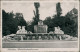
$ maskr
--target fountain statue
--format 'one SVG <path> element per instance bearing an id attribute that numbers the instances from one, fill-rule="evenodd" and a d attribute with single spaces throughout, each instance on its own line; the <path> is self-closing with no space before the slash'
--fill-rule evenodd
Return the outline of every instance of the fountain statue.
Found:
<path id="1" fill-rule="evenodd" d="M 64 34 L 64 32 L 60 29 L 59 25 L 58 27 L 55 27 L 55 29 L 54 33 L 57 34 Z"/>
<path id="2" fill-rule="evenodd" d="M 16 34 L 27 34 L 27 30 L 25 30 L 25 26 L 22 26 L 22 29 L 21 26 L 18 26 L 19 29 Z"/>

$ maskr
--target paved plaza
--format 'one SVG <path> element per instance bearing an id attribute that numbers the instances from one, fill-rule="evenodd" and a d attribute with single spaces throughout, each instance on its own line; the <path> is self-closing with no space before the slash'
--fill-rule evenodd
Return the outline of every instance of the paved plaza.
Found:
<path id="1" fill-rule="evenodd" d="M 59 41 L 51 40 L 45 40 L 47 41 L 43 40 L 37 40 L 31 41 L 33 40 L 29 41 L 29 40 L 26 42 L 3 42 L 3 46 L 1 47 L 6 48 L 77 48 L 78 44 L 77 43 L 79 42 L 75 41 L 61 41 L 57 40 Z"/>

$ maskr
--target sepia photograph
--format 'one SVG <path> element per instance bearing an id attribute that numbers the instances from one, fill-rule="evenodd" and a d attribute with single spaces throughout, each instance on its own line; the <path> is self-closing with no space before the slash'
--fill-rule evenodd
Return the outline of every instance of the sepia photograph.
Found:
<path id="1" fill-rule="evenodd" d="M 61 2 L 55 1 L 57 2 L 51 1 L 2 1 L 1 4 L 2 21 L 2 48 L 78 48 L 79 44 L 78 46 L 79 41 L 78 30 L 79 30 L 78 26 L 79 24 L 78 25 L 79 18 L 78 20 L 79 12 L 79 5 L 78 7 L 79 3 L 77 2 Z"/>

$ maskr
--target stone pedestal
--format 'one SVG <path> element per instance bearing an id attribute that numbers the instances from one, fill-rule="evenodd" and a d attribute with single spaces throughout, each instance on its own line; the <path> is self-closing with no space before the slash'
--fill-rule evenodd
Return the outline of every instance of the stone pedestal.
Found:
<path id="1" fill-rule="evenodd" d="M 34 33 L 47 33 L 47 27 L 48 29 L 47 25 L 44 25 L 42 21 L 39 21 L 37 26 L 36 24 L 34 27 Z"/>

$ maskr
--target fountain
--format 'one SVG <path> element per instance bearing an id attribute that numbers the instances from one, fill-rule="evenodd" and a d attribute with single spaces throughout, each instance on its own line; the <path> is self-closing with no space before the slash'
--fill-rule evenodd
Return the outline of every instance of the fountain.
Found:
<path id="1" fill-rule="evenodd" d="M 25 26 L 20 27 L 22 26 L 18 26 L 19 30 L 17 31 L 16 35 L 21 37 L 21 41 L 23 41 L 23 36 L 24 38 L 25 34 L 27 34 L 27 30 L 25 30 Z"/>

